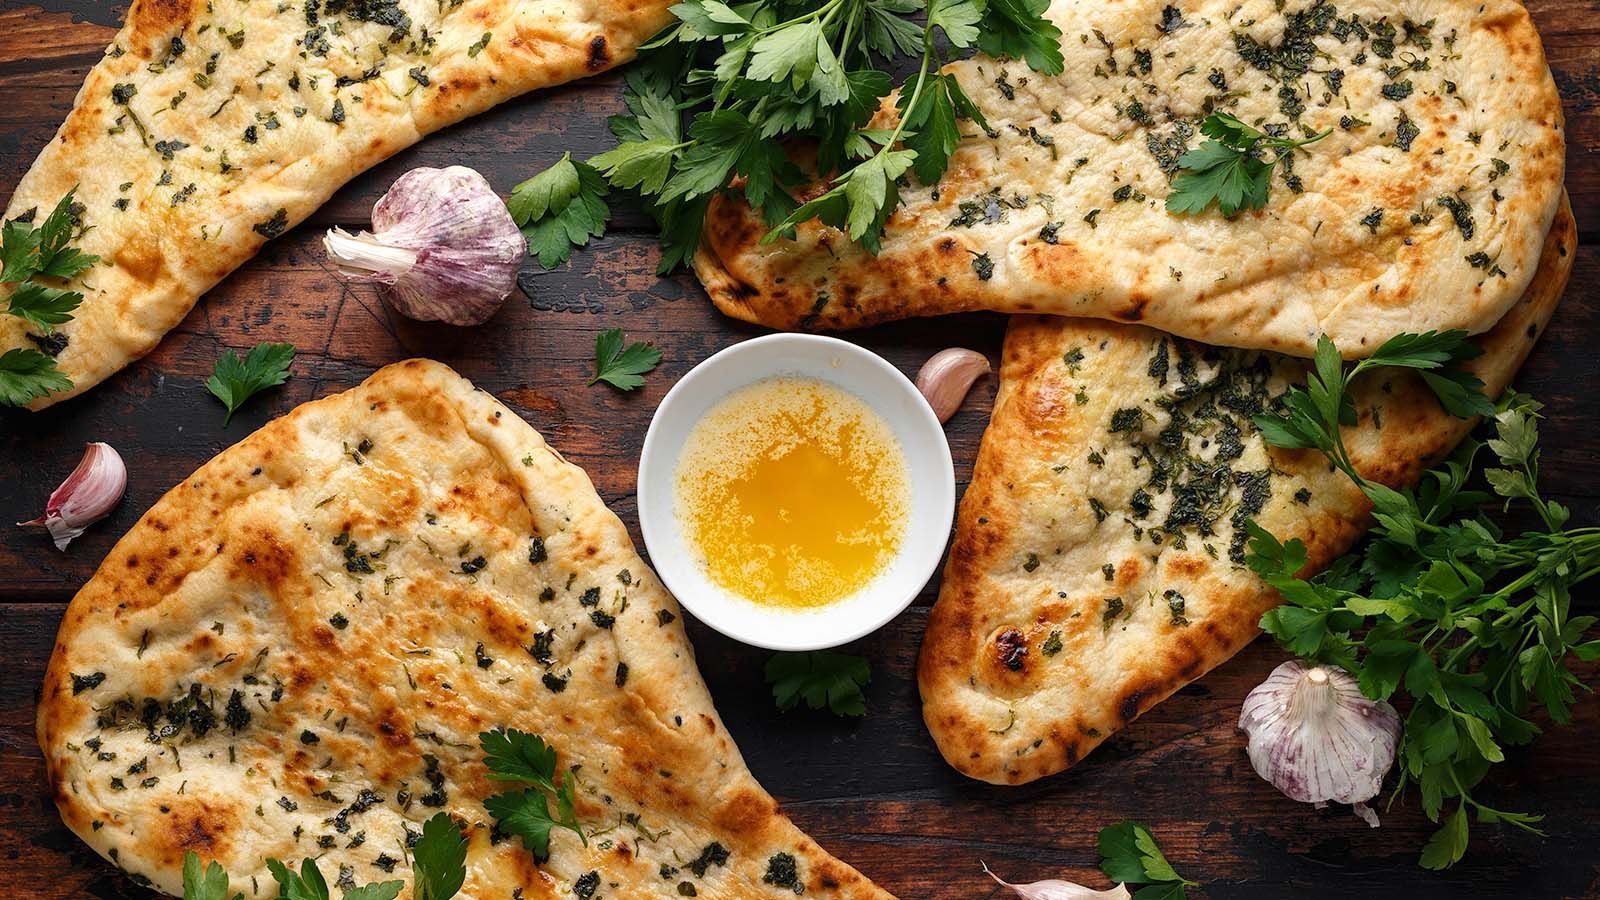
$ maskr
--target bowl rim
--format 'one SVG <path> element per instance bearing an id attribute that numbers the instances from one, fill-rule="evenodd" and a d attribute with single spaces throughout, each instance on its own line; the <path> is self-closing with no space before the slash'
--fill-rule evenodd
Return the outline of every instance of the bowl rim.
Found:
<path id="1" fill-rule="evenodd" d="M 955 514 L 955 473 L 944 427 L 911 379 L 885 358 L 860 345 L 831 336 L 783 332 L 749 338 L 723 348 L 695 365 L 668 390 L 654 412 L 641 449 L 636 479 L 638 517 L 646 551 L 655 574 L 684 610 L 717 632 L 745 644 L 776 651 L 820 650 L 847 644 L 875 632 L 909 608 L 943 563 Z M 906 515 L 920 520 L 936 513 L 943 537 L 936 550 L 925 550 L 909 541 L 914 524 L 908 521 L 906 541 L 881 577 L 892 579 L 873 589 L 895 598 L 891 601 L 866 605 L 839 603 L 799 613 L 775 609 L 757 618 L 776 625 L 786 615 L 820 616 L 837 620 L 837 627 L 825 637 L 783 639 L 783 628 L 751 629 L 719 618 L 718 604 L 697 602 L 692 596 L 706 586 L 716 589 L 703 574 L 678 579 L 680 562 L 664 564 L 655 551 L 670 553 L 676 549 L 671 529 L 676 529 L 676 469 L 683 446 L 663 447 L 661 434 L 675 414 L 675 406 L 735 358 L 777 344 L 807 344 L 837 355 L 848 355 L 878 371 L 910 412 L 911 428 L 898 427 L 882 408 L 884 397 L 869 396 L 815 370 L 774 371 L 751 378 L 730 379 L 711 388 L 713 406 L 737 390 L 770 378 L 788 376 L 817 378 L 856 395 L 881 416 L 903 446 L 920 437 L 924 443 L 935 437 L 932 462 L 943 474 L 934 485 L 927 478 L 934 474 L 914 466 L 909 451 L 905 449 L 908 485 L 913 501 Z M 674 477 L 658 485 L 647 477 L 660 455 L 670 455 L 668 465 Z M 928 509 L 919 509 L 916 497 L 927 497 Z M 700 419 L 685 425 L 690 432 Z"/>

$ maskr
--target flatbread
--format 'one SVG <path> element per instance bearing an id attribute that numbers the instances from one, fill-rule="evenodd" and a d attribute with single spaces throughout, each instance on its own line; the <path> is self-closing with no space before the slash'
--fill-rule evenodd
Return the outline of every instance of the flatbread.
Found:
<path id="1" fill-rule="evenodd" d="M 264 242 L 300 222 L 353 176 L 429 134 L 527 91 L 589 75 L 630 59 L 639 43 L 670 20 L 667 0 L 623 0 L 583 3 L 559 0 L 134 0 L 124 27 L 87 77 L 70 115 L 18 185 L 5 214 L 9 220 L 36 208 L 44 216 L 75 185 L 85 233 L 77 246 L 104 261 L 71 284 L 86 297 L 74 320 L 57 330 L 69 340 L 56 361 L 75 387 L 36 401 L 39 409 L 86 390 L 152 349 L 186 315 L 202 294 L 257 252 Z M 0 350 L 36 346 L 24 321 L 0 315 Z"/>
<path id="2" fill-rule="evenodd" d="M 713 202 L 695 269 L 719 308 L 731 316 L 780 328 L 850 328 L 903 317 L 982 309 L 1081 316 L 1140 323 L 1209 344 L 1312 355 L 1318 333 L 1328 333 L 1349 357 L 1365 355 L 1397 331 L 1492 327 L 1525 291 L 1560 197 L 1564 166 L 1563 124 L 1558 96 L 1530 17 L 1516 0 L 1447 0 L 1324 2 L 1261 0 L 1055 0 L 1047 15 L 1064 31 L 1065 74 L 1045 78 L 1020 63 L 978 57 L 949 67 L 994 128 L 991 138 L 971 121 L 941 183 L 905 190 L 876 257 L 816 222 L 800 228 L 796 239 L 760 245 L 766 226 L 745 204 L 725 196 Z M 1331 135 L 1294 156 L 1292 175 L 1274 174 L 1267 208 L 1226 220 L 1214 209 L 1198 216 L 1173 216 L 1163 208 L 1178 156 L 1202 142 L 1196 128 L 1212 109 L 1231 112 L 1255 126 L 1286 126 L 1291 137 L 1332 128 Z"/>
<path id="3" fill-rule="evenodd" d="M 794 888 L 764 881 L 777 855 L 790 854 L 807 897 L 893 900 L 798 831 L 750 775 L 698 675 L 677 605 L 633 549 L 623 524 L 602 505 L 589 480 L 512 412 L 441 364 L 416 360 L 385 367 L 353 390 L 302 406 L 219 455 L 159 501 L 121 541 L 67 609 L 43 687 L 37 731 L 62 821 L 99 853 L 163 891 L 181 893 L 180 866 L 186 850 L 222 862 L 248 897 L 276 896 L 262 857 L 294 860 L 314 854 L 330 882 L 346 869 L 357 884 L 406 876 L 401 842 L 440 809 L 472 824 L 465 898 L 572 897 L 576 880 L 596 871 L 602 897 L 793 898 Z M 502 726 L 542 735 L 557 748 L 561 770 L 577 765 L 577 809 L 589 846 L 564 829 L 552 835 L 550 862 L 537 868 L 518 840 L 492 833 L 482 799 L 507 787 L 486 779 L 477 735 Z"/>
<path id="4" fill-rule="evenodd" d="M 1255 351 L 1220 350 L 1182 342 L 1146 328 L 1063 318 L 1015 317 L 1007 332 L 998 397 L 965 495 L 938 601 L 930 616 L 917 670 L 925 720 L 946 761 L 966 775 L 993 783 L 1023 783 L 1066 769 L 1135 717 L 1232 656 L 1257 635 L 1260 616 L 1279 601 L 1244 565 L 1244 521 L 1252 516 L 1281 540 L 1297 537 L 1307 543 L 1312 571 L 1347 551 L 1368 525 L 1369 504 L 1348 479 L 1311 451 L 1268 450 L 1247 417 L 1260 403 L 1305 378 L 1302 361 Z M 1353 461 L 1365 477 L 1393 486 L 1412 484 L 1473 425 L 1445 414 L 1416 376 L 1378 372 L 1355 387 L 1359 424 L 1344 433 Z M 1471 365 L 1493 395 L 1505 387 L 1551 316 L 1571 269 L 1576 237 L 1570 208 L 1562 206 L 1529 292 L 1494 329 L 1477 339 L 1486 352 Z M 1187 417 L 1175 428 L 1169 405 Z"/>

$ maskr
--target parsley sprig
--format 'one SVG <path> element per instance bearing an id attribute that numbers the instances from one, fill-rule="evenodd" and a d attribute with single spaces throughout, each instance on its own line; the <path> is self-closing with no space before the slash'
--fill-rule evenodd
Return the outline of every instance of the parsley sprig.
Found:
<path id="1" fill-rule="evenodd" d="M 0 283 L 16 285 L 1 312 L 21 318 L 49 337 L 56 327 L 70 321 L 83 300 L 83 294 L 39 279 L 64 283 L 98 262 L 99 257 L 84 253 L 70 245 L 83 231 L 73 189 L 69 191 L 37 227 L 29 220 L 13 219 L 0 226 Z M 60 372 L 53 356 L 38 349 L 13 348 L 0 355 L 0 404 L 20 407 L 52 392 L 72 389 L 72 381 Z"/>
<path id="2" fill-rule="evenodd" d="M 449 813 L 439 812 L 424 823 L 422 834 L 410 849 L 414 883 L 413 896 L 417 900 L 449 900 L 457 894 L 464 883 L 467 840 Z M 299 872 L 274 857 L 264 860 L 269 872 L 278 885 L 277 900 L 331 900 L 330 888 L 316 861 L 309 857 L 302 860 Z M 227 872 L 215 860 L 204 866 L 198 855 L 191 851 L 185 854 L 183 869 L 183 900 L 230 900 L 230 882 Z M 402 880 L 390 880 L 342 890 L 343 900 L 394 900 L 405 886 Z M 243 893 L 233 893 L 231 900 L 242 900 Z"/>
<path id="3" fill-rule="evenodd" d="M 609 122 L 620 145 L 587 162 L 615 188 L 637 192 L 661 227 L 663 273 L 687 262 L 698 246 L 706 205 L 717 192 L 735 191 L 762 213 L 775 239 L 814 217 L 839 227 L 869 248 L 876 249 L 886 220 L 898 203 L 900 179 L 909 172 L 925 185 L 939 180 L 960 137 L 961 119 L 991 129 L 954 77 L 939 70 L 953 52 L 977 49 L 995 57 L 1021 59 L 1041 74 L 1061 73 L 1060 31 L 1044 15 L 1049 0 L 760 0 L 732 5 L 716 0 L 684 0 L 671 8 L 678 21 L 647 43 L 627 79 L 627 112 Z M 530 248 L 548 269 L 603 230 L 605 182 L 579 178 L 573 198 L 517 220 L 530 235 Z M 790 190 L 813 178 L 793 164 L 781 141 L 811 138 L 819 145 L 814 174 L 831 180 L 827 192 L 802 204 Z M 896 82 L 887 72 L 909 62 L 916 67 L 899 89 L 900 120 L 889 130 L 867 127 Z M 574 228 L 561 220 L 574 203 L 597 222 Z M 565 156 L 555 168 L 585 170 Z"/>
<path id="4" fill-rule="evenodd" d="M 260 343 L 251 349 L 243 360 L 232 350 L 225 351 L 215 364 L 213 375 L 206 381 L 206 388 L 227 407 L 223 427 L 228 425 L 234 412 L 255 394 L 270 387 L 283 384 L 288 379 L 288 369 L 295 356 L 295 347 L 286 343 Z"/>
<path id="5" fill-rule="evenodd" d="M 1511 391 L 1494 405 L 1477 393 L 1477 381 L 1447 366 L 1473 353 L 1459 332 L 1397 336 L 1370 359 L 1347 368 L 1325 338 L 1320 344 L 1308 385 L 1285 396 L 1286 412 L 1256 417 L 1267 442 L 1279 447 L 1316 449 L 1355 483 L 1372 503 L 1376 525 L 1367 544 L 1310 580 L 1296 577 L 1309 557 L 1300 539 L 1282 543 L 1252 521 L 1248 566 L 1281 593 L 1286 604 L 1268 613 L 1260 623 L 1285 649 L 1299 656 L 1341 666 L 1356 675 L 1365 696 L 1384 700 L 1402 692 L 1411 699 L 1398 751 L 1400 776 L 1390 803 L 1415 784 L 1426 816 L 1444 825 L 1424 844 L 1420 861 L 1425 868 L 1446 868 L 1462 858 L 1468 843 L 1469 815 L 1537 832 L 1538 815 L 1490 807 L 1473 793 L 1494 765 L 1504 760 L 1504 746 L 1528 744 L 1541 732 L 1530 716 L 1538 706 L 1557 724 L 1568 724 L 1579 680 L 1567 666 L 1572 659 L 1600 659 L 1600 641 L 1582 642 L 1597 618 L 1571 615 L 1572 588 L 1600 571 L 1600 528 L 1565 529 L 1571 511 L 1538 493 L 1537 402 Z M 1428 472 L 1418 488 L 1398 491 L 1364 478 L 1352 465 L 1338 427 L 1356 421 L 1347 383 L 1361 371 L 1385 365 L 1419 369 L 1451 413 L 1490 417 L 1493 436 L 1467 438 L 1444 463 Z M 1532 514 L 1541 527 L 1510 536 L 1483 512 L 1490 503 Z M 1499 464 L 1481 465 L 1486 450 Z"/>
<path id="6" fill-rule="evenodd" d="M 615 328 L 602 333 L 596 337 L 595 375 L 586 383 L 590 385 L 603 381 L 622 391 L 631 391 L 643 385 L 643 376 L 653 370 L 662 360 L 662 351 L 641 341 L 626 345 L 623 329 Z"/>
<path id="7" fill-rule="evenodd" d="M 1124 821 L 1104 828 L 1098 833 L 1097 844 L 1102 872 L 1115 883 L 1126 885 L 1142 885 L 1132 896 L 1133 900 L 1184 900 L 1186 888 L 1198 883 L 1179 876 L 1157 845 L 1154 836 L 1146 826 L 1130 821 Z"/>
<path id="8" fill-rule="evenodd" d="M 557 757 L 555 749 L 538 736 L 512 729 L 480 733 L 479 738 L 491 780 L 524 783 L 531 787 L 496 794 L 485 799 L 484 806 L 495 819 L 497 827 L 503 832 L 520 837 L 524 846 L 532 852 L 537 862 L 549 860 L 549 842 L 552 829 L 559 827 L 573 831 L 587 847 L 587 838 L 577 822 L 575 804 L 576 769 L 568 769 L 560 784 L 556 785 Z M 555 802 L 555 814 L 550 811 L 550 800 Z"/>
<path id="9" fill-rule="evenodd" d="M 866 713 L 863 689 L 870 681 L 870 665 L 865 657 L 824 650 L 803 652 L 779 652 L 769 659 L 764 668 L 765 679 L 772 687 L 774 698 L 780 710 L 787 711 L 797 707 L 802 701 L 811 709 L 829 709 L 834 715 L 859 717 Z"/>
<path id="10" fill-rule="evenodd" d="M 1199 215 L 1215 202 L 1224 217 L 1231 218 L 1242 209 L 1265 208 L 1273 170 L 1281 165 L 1287 167 L 1295 149 L 1320 141 L 1331 133 L 1332 128 L 1296 141 L 1257 130 L 1229 113 L 1212 113 L 1201 122 L 1200 131 L 1210 139 L 1184 154 L 1177 160 L 1181 170 L 1173 180 L 1165 205 L 1169 213 Z M 1271 149 L 1275 155 L 1269 160 L 1262 156 L 1263 149 Z"/>

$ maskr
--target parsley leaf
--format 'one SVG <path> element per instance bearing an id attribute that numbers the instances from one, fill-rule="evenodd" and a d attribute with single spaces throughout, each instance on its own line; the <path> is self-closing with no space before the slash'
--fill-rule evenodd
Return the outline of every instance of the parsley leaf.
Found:
<path id="1" fill-rule="evenodd" d="M 1149 828 L 1135 822 L 1124 821 L 1104 828 L 1099 833 L 1097 842 L 1101 869 L 1108 878 L 1119 884 L 1148 885 L 1134 894 L 1135 900 L 1184 900 L 1184 888 L 1198 884 L 1178 875 L 1160 850 Z"/>
<path id="2" fill-rule="evenodd" d="M 289 344 L 260 343 L 250 350 L 243 361 L 231 350 L 224 352 L 215 365 L 213 374 L 206 382 L 207 389 L 224 404 L 227 409 L 223 425 L 227 427 L 233 413 L 253 395 L 267 388 L 282 384 L 288 379 L 288 369 L 295 355 L 295 348 Z"/>
<path id="3" fill-rule="evenodd" d="M 203 868 L 199 856 L 192 851 L 185 853 L 183 867 L 183 900 L 230 900 L 230 883 L 228 875 L 219 863 L 213 861 Z M 231 900 L 242 900 L 243 892 L 232 894 Z"/>
<path id="4" fill-rule="evenodd" d="M 85 254 L 68 246 L 74 235 L 74 230 L 78 224 L 78 215 L 75 210 L 74 195 L 76 188 L 72 188 L 59 202 L 38 230 L 38 257 L 34 267 L 36 274 L 51 278 L 68 279 L 97 262 L 99 257 Z"/>
<path id="5" fill-rule="evenodd" d="M 528 242 L 530 251 L 545 269 L 551 269 L 569 259 L 572 247 L 586 246 L 591 239 L 603 235 L 610 210 L 604 199 L 609 193 L 609 187 L 600 172 L 589 164 L 572 160 L 569 152 L 549 168 L 516 186 L 507 206 Z"/>
<path id="6" fill-rule="evenodd" d="M 309 857 L 302 860 L 300 872 L 296 873 L 279 860 L 268 857 L 266 862 L 269 872 L 279 885 L 279 900 L 330 900 L 329 888 L 315 861 Z M 394 880 L 351 889 L 343 892 L 343 900 L 395 900 L 404 886 L 404 881 Z"/>
<path id="7" fill-rule="evenodd" d="M 421 837 L 411 848 L 414 881 L 413 900 L 448 900 L 456 895 L 463 885 L 466 873 L 465 862 L 468 842 L 449 813 L 439 812 L 424 823 Z M 354 895 L 346 893 L 346 900 Z"/>
<path id="8" fill-rule="evenodd" d="M 978 47 L 984 53 L 994 57 L 1023 59 L 1035 71 L 1047 75 L 1060 75 L 1064 68 L 1064 59 L 1060 46 L 1062 31 L 1043 15 L 1050 5 L 1049 0 L 987 0 L 981 25 L 978 30 Z"/>
<path id="9" fill-rule="evenodd" d="M 41 234 L 28 223 L 13 220 L 5 222 L 0 229 L 0 282 L 9 283 L 22 282 L 37 272 L 37 253 L 41 238 Z"/>
<path id="10" fill-rule="evenodd" d="M 557 827 L 567 828 L 577 834 L 586 847 L 587 839 L 577 821 L 574 792 L 577 770 L 569 768 L 559 787 L 555 784 L 556 752 L 538 736 L 512 729 L 480 733 L 479 739 L 492 780 L 525 782 L 534 786 L 523 790 L 503 792 L 486 798 L 484 804 L 501 831 L 520 837 L 525 848 L 531 851 L 538 862 L 548 861 L 550 832 Z M 556 813 L 550 811 L 549 799 L 555 799 Z"/>
<path id="11" fill-rule="evenodd" d="M 1172 191 L 1167 197 L 1166 208 L 1169 213 L 1192 215 L 1202 213 L 1215 202 L 1224 217 L 1231 218 L 1243 209 L 1260 209 L 1266 206 L 1272 171 L 1296 149 L 1319 141 L 1332 133 L 1332 129 L 1296 141 L 1266 134 L 1228 113 L 1212 113 L 1202 121 L 1201 132 L 1211 139 L 1184 154 L 1177 160 L 1181 170 L 1172 181 Z M 1260 156 L 1261 148 L 1271 148 L 1276 154 L 1270 162 Z"/>
<path id="12" fill-rule="evenodd" d="M 838 716 L 863 716 L 866 710 L 862 688 L 870 682 L 870 667 L 866 658 L 832 651 L 823 650 L 794 653 L 780 652 L 770 658 L 764 668 L 765 680 L 772 685 L 774 698 L 781 711 L 793 710 L 802 700 L 811 709 L 828 709 Z"/>
<path id="13" fill-rule="evenodd" d="M 84 299 L 81 293 L 46 286 L 30 281 L 18 286 L 11 296 L 5 312 L 23 319 L 38 327 L 46 334 L 50 334 L 55 326 L 72 320 L 74 312 Z"/>
<path id="14" fill-rule="evenodd" d="M 72 389 L 72 382 L 60 372 L 54 359 L 38 350 L 15 348 L 0 354 L 0 404 L 17 407 L 24 406 L 54 391 L 63 391 Z"/>
<path id="15" fill-rule="evenodd" d="M 1537 402 L 1511 392 L 1493 405 L 1476 390 L 1482 383 L 1452 366 L 1478 352 L 1460 331 L 1397 336 L 1348 369 L 1326 337 L 1320 343 L 1306 385 L 1286 392 L 1282 413 L 1257 417 L 1265 439 L 1275 446 L 1317 449 L 1371 500 L 1376 524 L 1363 546 L 1310 580 L 1297 577 L 1308 556 L 1300 539 L 1281 542 L 1252 522 L 1246 565 L 1283 595 L 1284 604 L 1263 616 L 1261 627 L 1297 656 L 1343 667 L 1355 675 L 1364 695 L 1381 700 L 1403 692 L 1409 697 L 1397 757 L 1400 774 L 1395 795 L 1415 784 L 1424 814 L 1443 825 L 1421 849 L 1421 866 L 1446 868 L 1461 859 L 1469 842 L 1469 811 L 1482 823 L 1502 822 L 1537 834 L 1541 816 L 1489 807 L 1473 791 L 1505 754 L 1504 746 L 1530 743 L 1539 732 L 1530 717 L 1537 706 L 1557 725 L 1570 723 L 1575 690 L 1583 685 L 1567 663 L 1593 654 L 1582 638 L 1596 626 L 1596 616 L 1571 614 L 1574 585 L 1600 572 L 1600 527 L 1565 530 L 1571 511 L 1538 493 Z M 1482 415 L 1493 436 L 1468 438 L 1414 488 L 1397 490 L 1367 479 L 1351 464 L 1340 429 L 1357 421 L 1347 390 L 1350 378 L 1385 365 L 1417 369 L 1449 411 L 1461 416 Z M 1526 507 L 1544 527 L 1509 536 L 1483 514 L 1490 500 Z M 1479 474 L 1494 493 L 1470 488 Z M 1481 466 L 1485 450 L 1498 460 L 1499 466 Z"/>
<path id="16" fill-rule="evenodd" d="M 625 347 L 623 329 L 617 328 L 602 333 L 596 337 L 596 373 L 586 384 L 591 385 L 603 381 L 622 391 L 632 391 L 644 383 L 642 376 L 655 368 L 663 357 L 661 351 L 643 342 L 636 342 Z"/>

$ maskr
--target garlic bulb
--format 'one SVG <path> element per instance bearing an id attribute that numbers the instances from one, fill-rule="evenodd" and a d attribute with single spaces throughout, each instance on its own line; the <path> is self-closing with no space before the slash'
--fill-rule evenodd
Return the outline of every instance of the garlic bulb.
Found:
<path id="1" fill-rule="evenodd" d="M 972 350 L 961 348 L 950 348 L 935 354 L 920 369 L 915 380 L 916 386 L 927 400 L 941 423 L 948 421 L 958 408 L 976 379 L 992 371 L 987 356 Z"/>
<path id="2" fill-rule="evenodd" d="M 106 516 L 120 500 L 126 488 L 126 468 L 119 454 L 107 444 L 96 442 L 87 445 L 84 456 L 70 475 L 49 497 L 45 513 L 38 518 L 17 524 L 21 526 L 42 527 L 48 530 L 57 548 L 62 551 L 90 525 Z"/>
<path id="3" fill-rule="evenodd" d="M 373 231 L 354 235 L 334 227 L 324 238 L 325 248 L 341 273 L 352 280 L 381 283 L 385 296 L 398 312 L 411 318 L 465 326 L 480 324 L 495 314 L 514 287 L 526 245 L 505 204 L 481 175 L 467 167 L 453 166 L 445 169 L 417 168 L 403 174 L 373 208 Z"/>
<path id="4" fill-rule="evenodd" d="M 1047 880 L 1024 884 L 1011 884 L 1001 879 L 980 862 L 984 871 L 1000 885 L 1009 889 L 1024 900 L 1131 900 L 1131 894 L 1124 884 L 1105 891 L 1098 891 L 1064 880 Z"/>
<path id="5" fill-rule="evenodd" d="M 1397 713 L 1387 702 L 1370 700 L 1362 694 L 1356 679 L 1343 669 L 1332 666 L 1309 667 L 1293 659 L 1277 667 L 1244 701 L 1239 726 L 1248 735 L 1248 754 L 1255 771 L 1290 798 L 1322 807 L 1328 800 L 1352 804 L 1356 814 L 1375 828 L 1380 824 L 1376 814 L 1365 802 L 1379 793 L 1385 775 L 1394 762 L 1401 726 Z"/>

